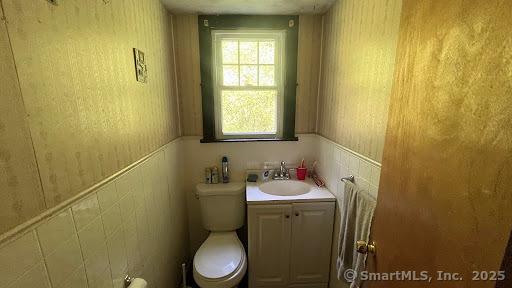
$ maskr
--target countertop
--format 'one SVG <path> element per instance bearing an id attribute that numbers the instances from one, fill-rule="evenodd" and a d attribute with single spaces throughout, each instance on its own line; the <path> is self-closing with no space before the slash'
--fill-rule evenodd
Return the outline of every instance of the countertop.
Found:
<path id="1" fill-rule="evenodd" d="M 290 180 L 303 182 L 311 186 L 311 190 L 307 193 L 299 195 L 287 196 L 281 196 L 268 194 L 263 192 L 259 189 L 259 185 L 265 182 L 260 181 L 254 182 L 246 182 L 246 201 L 248 205 L 263 204 L 282 204 L 310 202 L 332 202 L 337 201 L 335 197 L 328 189 L 324 187 L 320 188 L 309 178 L 305 179 L 307 180 L 302 181 L 294 179 L 290 179 Z M 280 180 L 269 180 L 272 181 L 282 181 Z"/>

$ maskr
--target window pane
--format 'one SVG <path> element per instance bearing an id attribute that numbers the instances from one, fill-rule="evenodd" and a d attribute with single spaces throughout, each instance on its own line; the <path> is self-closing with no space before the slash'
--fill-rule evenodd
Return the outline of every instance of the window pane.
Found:
<path id="1" fill-rule="evenodd" d="M 275 50 L 275 41 L 267 41 L 263 42 L 259 42 L 259 64 L 274 64 Z"/>
<path id="2" fill-rule="evenodd" d="M 258 46 L 258 42 L 240 42 L 240 64 L 257 64 Z"/>
<path id="3" fill-rule="evenodd" d="M 257 66 L 255 65 L 240 65 L 240 86 L 256 86 L 258 85 L 257 72 Z"/>
<path id="4" fill-rule="evenodd" d="M 274 86 L 275 82 L 274 65 L 263 65 L 259 67 L 259 85 L 262 86 Z"/>
<path id="5" fill-rule="evenodd" d="M 239 84 L 239 75 L 238 66 L 236 65 L 223 65 L 223 85 L 226 86 L 238 86 Z"/>
<path id="6" fill-rule="evenodd" d="M 223 40 L 222 43 L 222 60 L 223 64 L 238 64 L 238 41 L 231 41 Z"/>
<path id="7" fill-rule="evenodd" d="M 238 91 L 224 90 L 221 92 L 222 98 L 222 132 L 225 134 L 275 134 L 277 125 L 277 114 L 276 110 L 277 100 L 277 90 L 249 91 Z"/>

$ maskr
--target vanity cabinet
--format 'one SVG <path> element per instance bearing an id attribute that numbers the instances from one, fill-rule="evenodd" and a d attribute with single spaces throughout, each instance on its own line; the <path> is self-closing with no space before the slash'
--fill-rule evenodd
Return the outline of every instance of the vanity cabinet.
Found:
<path id="1" fill-rule="evenodd" d="M 329 279 L 329 274 L 335 202 L 313 202 L 309 203 L 300 203 L 269 205 L 248 205 L 249 283 L 249 288 L 266 287 L 326 287 Z"/>

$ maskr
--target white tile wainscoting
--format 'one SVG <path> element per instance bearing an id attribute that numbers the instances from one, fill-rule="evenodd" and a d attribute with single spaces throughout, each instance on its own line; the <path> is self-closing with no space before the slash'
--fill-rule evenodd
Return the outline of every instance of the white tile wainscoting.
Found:
<path id="1" fill-rule="evenodd" d="M 220 168 L 222 156 L 227 155 L 230 162 L 231 180 L 245 182 L 246 169 L 260 169 L 265 162 L 274 162 L 278 165 L 279 161 L 284 161 L 289 164 L 297 164 L 303 157 L 309 163 L 316 158 L 318 137 L 313 134 L 299 134 L 299 141 L 270 141 L 215 143 L 199 143 L 200 137 L 196 136 L 182 137 L 185 157 L 184 167 L 186 172 L 185 177 L 185 189 L 187 196 L 190 238 L 190 255 L 192 258 L 195 252 L 207 237 L 209 233 L 202 226 L 200 214 L 199 203 L 195 196 L 195 186 L 197 183 L 204 182 L 204 168 L 215 165 Z"/>
<path id="2" fill-rule="evenodd" d="M 351 175 L 355 176 L 355 183 L 360 186 L 364 187 L 372 195 L 377 199 L 379 182 L 380 178 L 381 164 L 355 152 L 325 138 L 318 135 L 318 145 L 319 149 L 318 162 L 318 172 L 326 180 L 326 184 L 330 191 L 334 193 L 340 199 L 342 199 L 344 188 L 343 182 L 339 179 Z"/>
<path id="3" fill-rule="evenodd" d="M 146 159 L 81 199 L 67 206 L 15 236 L 0 247 L 0 288 L 24 288 L 28 287 L 53 288 L 83 287 L 106 288 L 122 288 L 125 274 L 145 278 L 152 287 L 177 287 L 180 263 L 185 260 L 188 248 L 188 235 L 186 219 L 186 200 L 183 190 L 181 162 L 181 140 L 177 139 L 161 148 Z"/>
<path id="4" fill-rule="evenodd" d="M 376 197 L 377 193 L 380 173 L 380 164 L 327 139 L 315 134 L 298 134 L 299 141 L 266 142 L 207 143 L 202 145 L 199 141 L 202 137 L 183 137 L 183 143 L 185 159 L 184 167 L 186 171 L 184 188 L 187 196 L 190 238 L 190 252 L 191 258 L 208 235 L 208 231 L 204 230 L 201 223 L 199 205 L 194 193 L 195 185 L 204 181 L 204 168 L 215 165 L 220 166 L 221 157 L 225 155 L 229 156 L 232 179 L 234 181 L 245 181 L 245 170 L 250 169 L 261 169 L 264 162 L 278 162 L 282 160 L 292 164 L 297 164 L 303 157 L 309 165 L 314 159 L 318 160 L 318 172 L 326 181 L 327 186 L 336 196 L 339 203 L 342 198 L 344 187 L 340 179 L 350 174 L 356 176 L 356 183 L 365 187 Z"/>
<path id="5" fill-rule="evenodd" d="M 200 137 L 181 137 L 166 145 L 126 171 L 110 180 L 97 189 L 38 220 L 34 220 L 31 226 L 0 244 L 0 288 L 22 288 L 29 287 L 60 288 L 68 287 L 121 288 L 123 279 L 126 274 L 145 278 L 152 287 L 174 287 L 178 285 L 180 264 L 193 256 L 195 251 L 207 236 L 207 232 L 202 228 L 198 202 L 194 195 L 195 184 L 202 181 L 205 167 L 215 165 L 220 166 L 220 160 L 223 155 L 229 156 L 233 181 L 244 181 L 245 170 L 258 168 L 265 162 L 277 162 L 283 160 L 294 165 L 304 157 L 309 164 L 317 158 L 319 174 L 325 178 L 328 188 L 336 195 L 338 204 L 342 199 L 344 186 L 340 179 L 352 173 L 356 178 L 356 183 L 365 187 L 375 196 L 377 195 L 380 171 L 380 164 L 347 149 L 321 136 L 310 134 L 299 135 L 299 141 L 281 142 L 199 143 Z M 331 273 L 330 287 L 345 287 L 343 282 L 335 279 L 335 273 Z M 339 224 L 339 210 L 337 208 L 335 234 L 337 239 Z M 333 260 L 337 248 L 333 245 Z"/>
<path id="6" fill-rule="evenodd" d="M 318 157 L 319 161 L 318 165 L 319 173 L 326 180 L 326 184 L 330 191 L 334 193 L 337 199 L 335 218 L 334 235 L 332 250 L 331 269 L 329 287 L 334 288 L 347 288 L 350 286 L 345 281 L 337 279 L 336 264 L 339 235 L 340 221 L 341 216 L 339 207 L 343 201 L 344 191 L 344 183 L 340 178 L 352 175 L 355 177 L 355 183 L 367 189 L 367 191 L 377 199 L 381 168 L 381 164 L 355 152 L 325 138 L 318 135 L 319 156 Z"/>

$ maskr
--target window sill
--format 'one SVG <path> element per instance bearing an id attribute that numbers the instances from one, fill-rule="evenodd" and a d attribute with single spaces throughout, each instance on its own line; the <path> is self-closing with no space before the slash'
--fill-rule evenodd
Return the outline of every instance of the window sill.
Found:
<path id="1" fill-rule="evenodd" d="M 299 141 L 298 137 L 293 137 L 291 138 L 246 138 L 226 139 L 206 139 L 204 138 L 200 140 L 200 143 L 220 143 L 241 142 L 264 142 L 285 141 Z"/>

